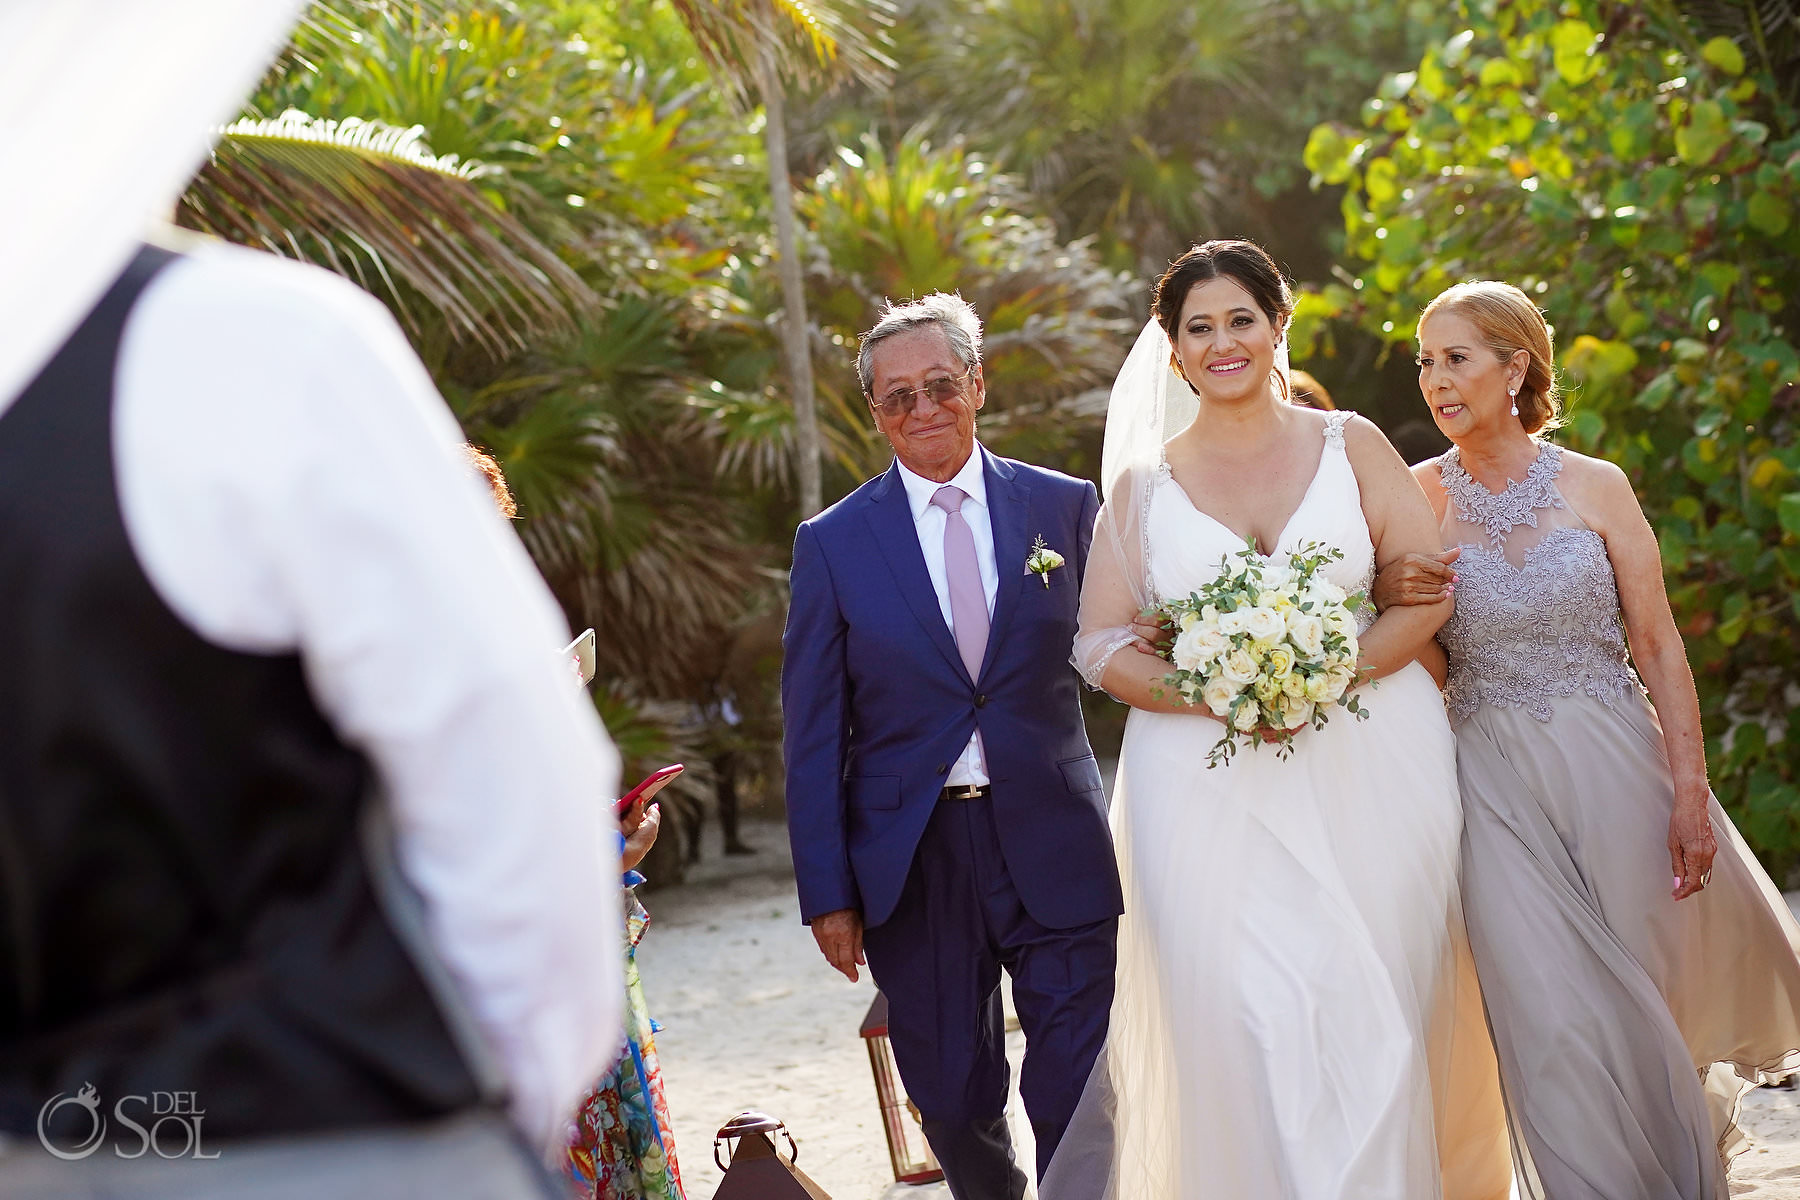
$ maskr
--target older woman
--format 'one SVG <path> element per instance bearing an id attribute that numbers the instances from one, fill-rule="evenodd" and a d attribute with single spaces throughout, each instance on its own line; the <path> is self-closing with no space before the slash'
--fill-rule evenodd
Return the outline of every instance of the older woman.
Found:
<path id="1" fill-rule="evenodd" d="M 1501 1065 L 1523 1195 L 1560 1200 L 1724 1200 L 1736 1100 L 1748 1083 L 1793 1066 L 1800 1053 L 1800 928 L 1708 789 L 1696 689 L 1664 590 L 1657 542 L 1621 469 L 1541 440 L 1558 415 L 1551 335 L 1535 306 L 1514 286 L 1486 281 L 1452 287 L 1428 306 L 1418 326 L 1420 387 L 1433 420 L 1454 448 L 1413 468 L 1438 514 L 1447 553 L 1437 561 L 1416 557 L 1386 573 L 1374 589 L 1377 605 L 1432 602 L 1453 590 L 1457 612 L 1442 631 L 1465 817 L 1463 889 L 1467 921 Z"/>

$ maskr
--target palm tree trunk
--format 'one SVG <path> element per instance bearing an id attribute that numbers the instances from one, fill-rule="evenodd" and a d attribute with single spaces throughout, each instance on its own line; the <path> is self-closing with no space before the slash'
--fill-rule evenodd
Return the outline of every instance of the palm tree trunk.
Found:
<path id="1" fill-rule="evenodd" d="M 760 50 L 756 67 L 758 87 L 765 110 L 765 140 L 784 308 L 782 339 L 788 370 L 795 423 L 795 448 L 802 520 L 823 509 L 818 430 L 810 349 L 810 337 L 797 237 L 785 133 L 785 98 L 772 53 L 766 46 Z"/>

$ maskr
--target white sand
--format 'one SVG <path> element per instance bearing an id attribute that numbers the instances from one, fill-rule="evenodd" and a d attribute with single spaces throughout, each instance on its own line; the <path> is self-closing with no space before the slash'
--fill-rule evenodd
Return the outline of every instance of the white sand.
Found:
<path id="1" fill-rule="evenodd" d="M 763 852 L 750 859 L 710 859 L 679 888 L 645 894 L 653 921 L 639 955 L 652 1012 L 666 1027 L 658 1042 L 689 1200 L 709 1200 L 721 1176 L 712 1159 L 713 1132 L 741 1109 L 758 1108 L 786 1121 L 799 1146 L 799 1166 L 836 1200 L 949 1200 L 942 1185 L 914 1187 L 893 1183 L 867 1055 L 858 1030 L 874 991 L 866 975 L 854 986 L 828 969 L 798 917 L 784 830 L 779 825 L 746 822 L 745 837 Z M 1800 1092 L 1764 1089 L 1749 1094 L 1742 1117 L 1752 1145 L 1734 1169 L 1732 1195 L 1768 1200 L 1800 1200 Z M 1031 1162 L 1029 1135 L 1015 1096 L 1014 1127 L 1022 1164 Z M 1024 1043 L 1016 1032 L 1008 1038 L 1015 1063 Z"/>

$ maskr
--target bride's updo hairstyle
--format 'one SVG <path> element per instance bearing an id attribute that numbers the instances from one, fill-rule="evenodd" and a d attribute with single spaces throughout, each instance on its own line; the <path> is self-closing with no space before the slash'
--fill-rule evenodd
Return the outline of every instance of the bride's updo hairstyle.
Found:
<path id="1" fill-rule="evenodd" d="M 1189 248 L 1155 281 L 1152 291 L 1152 313 L 1171 343 L 1171 366 L 1180 373 L 1173 349 L 1177 339 L 1177 327 L 1186 298 L 1196 284 L 1227 277 L 1245 289 L 1268 318 L 1279 340 L 1295 307 L 1293 293 L 1278 267 L 1260 246 L 1242 239 L 1217 239 Z"/>
<path id="2" fill-rule="evenodd" d="M 1536 435 L 1561 425 L 1560 390 L 1555 376 L 1552 334 L 1540 311 L 1520 288 L 1500 281 L 1476 281 L 1455 285 L 1438 295 L 1421 313 L 1419 329 L 1432 314 L 1442 311 L 1461 317 L 1474 325 L 1495 357 L 1504 364 L 1521 349 L 1531 358 L 1515 401 L 1522 427 L 1527 434 Z"/>

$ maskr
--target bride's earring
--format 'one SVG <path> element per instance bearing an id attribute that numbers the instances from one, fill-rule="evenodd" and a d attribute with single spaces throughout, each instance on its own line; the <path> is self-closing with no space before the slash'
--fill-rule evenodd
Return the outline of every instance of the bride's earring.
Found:
<path id="1" fill-rule="evenodd" d="M 1516 401 L 1516 389 L 1509 388 L 1508 393 L 1509 397 L 1512 401 L 1510 409 L 1510 414 L 1516 418 L 1519 414 L 1519 410 Z"/>

